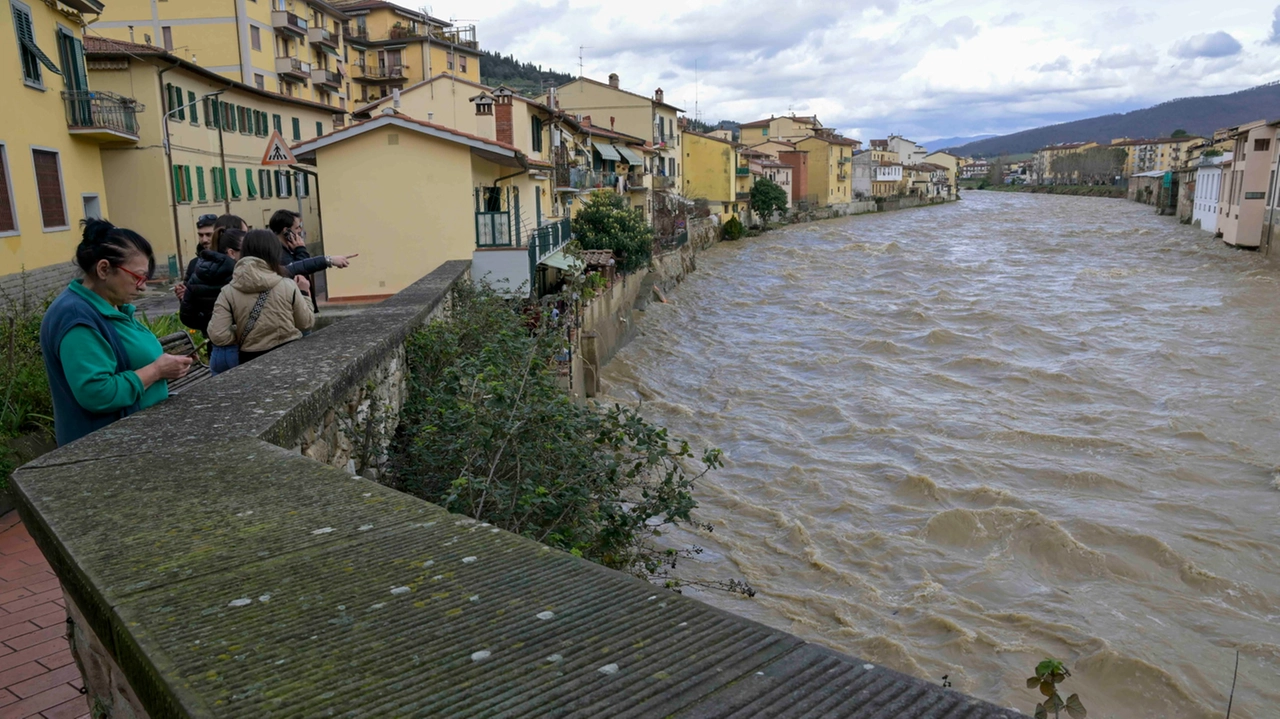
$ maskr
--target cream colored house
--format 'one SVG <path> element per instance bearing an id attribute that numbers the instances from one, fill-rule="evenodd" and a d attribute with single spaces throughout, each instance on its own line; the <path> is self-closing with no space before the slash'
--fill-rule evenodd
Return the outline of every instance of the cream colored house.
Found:
<path id="1" fill-rule="evenodd" d="M 1204 138 L 1196 136 L 1181 136 L 1176 138 L 1172 137 L 1149 139 L 1125 139 L 1113 141 L 1109 147 L 1125 149 L 1127 154 L 1124 176 L 1129 177 L 1146 172 L 1167 172 L 1182 169 L 1187 150 L 1203 142 Z"/>
<path id="2" fill-rule="evenodd" d="M 1280 147 L 1280 122 L 1255 121 L 1239 127 L 1232 137 L 1234 142 L 1231 163 L 1224 163 L 1218 227 L 1226 244 L 1243 248 L 1254 249 L 1271 245 L 1273 229 L 1270 221 L 1276 201 L 1275 180 Z"/>
<path id="3" fill-rule="evenodd" d="M 1042 148 L 1036 152 L 1030 174 L 1031 182 L 1035 184 L 1056 184 L 1060 182 L 1068 181 L 1072 178 L 1057 177 L 1053 172 L 1053 161 L 1058 157 L 1068 154 L 1086 151 L 1098 147 L 1099 143 L 1090 141 L 1088 142 L 1062 143 Z"/>
<path id="4" fill-rule="evenodd" d="M 347 252 L 360 252 L 360 259 L 344 270 L 330 273 L 330 301 L 377 300 L 398 292 L 448 260 L 473 259 L 477 252 L 499 252 L 502 259 L 493 265 L 528 267 L 529 245 L 535 236 L 522 225 L 523 199 L 515 180 L 528 172 L 528 159 L 516 146 L 405 116 L 389 108 L 372 118 L 293 147 L 300 160 L 313 162 L 325 178 L 323 230 Z"/>
<path id="5" fill-rule="evenodd" d="M 621 89 L 619 77 L 611 73 L 608 85 L 588 78 L 580 78 L 557 88 L 538 99 L 548 106 L 578 116 L 586 124 L 649 140 L 655 151 L 648 170 L 652 176 L 652 190 L 659 192 L 679 193 L 684 185 L 681 181 L 683 169 L 681 153 L 681 132 L 678 126 L 678 114 L 684 110 L 665 102 L 662 88 L 657 88 L 651 98 Z"/>
<path id="6" fill-rule="evenodd" d="M 279 95 L 229 78 L 154 47 L 86 37 L 85 54 L 94 88 L 120 94 L 128 93 L 148 108 L 137 116 L 138 142 L 110 142 L 101 146 L 101 162 L 111 198 L 111 221 L 138 231 L 152 242 L 162 266 L 168 255 L 174 255 L 180 266 L 195 253 L 196 218 L 204 214 L 237 214 L 256 227 L 264 227 L 275 209 L 301 211 L 313 250 L 323 248 L 332 254 L 345 254 L 343 246 L 325 245 L 318 224 L 318 187 L 315 178 L 287 167 L 264 167 L 261 163 L 272 131 L 279 131 L 287 142 L 311 139 L 332 131 L 335 109 L 322 103 Z"/>
<path id="7" fill-rule="evenodd" d="M 924 162 L 940 166 L 945 168 L 947 181 L 949 186 L 948 196 L 954 199 L 958 193 L 958 182 L 961 159 L 953 154 L 943 151 L 937 151 L 927 154 L 924 158 Z"/>
<path id="8" fill-rule="evenodd" d="M 796 151 L 796 146 L 793 142 L 782 140 L 771 140 L 748 146 L 750 149 L 759 151 L 775 158 L 779 158 L 779 153 Z"/>
<path id="9" fill-rule="evenodd" d="M 739 142 L 748 146 L 755 146 L 771 140 L 781 140 L 795 142 L 815 134 L 824 127 L 816 116 L 792 116 L 772 117 L 743 124 L 739 128 Z"/>
<path id="10" fill-rule="evenodd" d="M 852 170 L 853 154 L 860 143 L 834 134 L 821 133 L 795 142 L 797 149 L 808 152 L 808 194 L 816 197 L 816 204 L 820 207 L 849 203 L 852 198 Z"/>

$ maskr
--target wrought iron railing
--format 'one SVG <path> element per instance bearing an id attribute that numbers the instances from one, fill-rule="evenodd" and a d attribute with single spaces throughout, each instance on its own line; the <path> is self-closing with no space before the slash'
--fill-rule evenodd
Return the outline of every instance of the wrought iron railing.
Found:
<path id="1" fill-rule="evenodd" d="M 318 27 L 309 28 L 309 42 L 326 44 L 335 47 L 337 46 L 337 41 L 333 33 L 326 28 Z"/>
<path id="2" fill-rule="evenodd" d="M 295 14 L 286 10 L 274 10 L 272 13 L 272 25 L 278 29 L 290 29 L 303 34 L 307 34 L 308 28 L 308 22 Z"/>
<path id="3" fill-rule="evenodd" d="M 568 218 L 560 220 L 543 225 L 532 232 L 529 238 L 529 254 L 531 270 L 540 262 L 550 254 L 560 249 L 571 240 L 571 224 Z"/>
<path id="4" fill-rule="evenodd" d="M 377 80 L 388 79 L 400 79 L 404 78 L 404 67 L 397 65 L 388 67 L 374 66 L 366 66 L 363 73 L 364 78 Z"/>
<path id="5" fill-rule="evenodd" d="M 404 39 L 421 37 L 422 33 L 412 28 L 401 26 L 403 27 L 392 27 L 389 31 L 389 39 Z"/>
<path id="6" fill-rule="evenodd" d="M 665 190 L 678 189 L 676 186 L 676 178 L 672 176 L 662 175 L 655 175 L 653 178 L 653 188 L 656 190 Z"/>
<path id="7" fill-rule="evenodd" d="M 66 109 L 68 128 L 73 129 L 108 129 L 137 137 L 139 133 L 136 113 L 142 111 L 145 107 L 131 98 L 104 91 L 62 92 Z"/>
<path id="8" fill-rule="evenodd" d="M 521 234 L 519 222 L 519 205 L 518 192 L 513 188 L 474 188 L 476 239 L 476 246 L 480 248 L 521 247 Z"/>
<path id="9" fill-rule="evenodd" d="M 750 175 L 751 171 L 749 167 L 736 167 L 736 174 L 740 176 Z"/>
<path id="10" fill-rule="evenodd" d="M 343 33 L 344 37 L 350 40 L 365 41 L 369 41 L 369 36 L 367 28 L 363 27 L 351 27 L 343 26 Z"/>

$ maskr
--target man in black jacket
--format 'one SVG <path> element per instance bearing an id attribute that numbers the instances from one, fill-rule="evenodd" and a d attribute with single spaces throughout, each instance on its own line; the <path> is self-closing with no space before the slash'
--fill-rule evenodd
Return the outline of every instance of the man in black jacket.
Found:
<path id="1" fill-rule="evenodd" d="M 206 333 L 215 303 L 223 287 L 230 283 L 236 263 L 240 255 L 240 244 L 246 232 L 239 230 L 224 230 L 219 237 L 219 247 L 215 249 L 203 249 L 195 260 L 194 267 L 188 277 L 185 291 L 181 299 L 179 317 L 185 326 Z"/>

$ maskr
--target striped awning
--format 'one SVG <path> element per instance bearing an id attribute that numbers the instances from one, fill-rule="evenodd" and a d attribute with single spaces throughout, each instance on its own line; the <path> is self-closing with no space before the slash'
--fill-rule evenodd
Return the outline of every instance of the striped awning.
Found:
<path id="1" fill-rule="evenodd" d="M 644 163 L 643 157 L 630 148 L 624 145 L 618 145 L 615 148 L 622 156 L 627 163 L 632 166 L 642 166 Z"/>
<path id="2" fill-rule="evenodd" d="M 607 143 L 594 142 L 594 147 L 604 160 L 620 161 L 624 160 L 618 152 L 616 147 Z"/>

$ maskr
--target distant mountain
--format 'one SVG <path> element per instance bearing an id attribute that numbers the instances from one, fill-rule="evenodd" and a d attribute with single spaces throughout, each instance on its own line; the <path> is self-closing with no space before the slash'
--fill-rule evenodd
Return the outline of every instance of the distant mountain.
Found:
<path id="1" fill-rule="evenodd" d="M 1051 144 L 1081 141 L 1107 142 L 1120 137 L 1138 138 L 1168 136 L 1176 129 L 1183 129 L 1193 135 L 1207 136 L 1215 130 L 1256 120 L 1280 118 L 1280 81 L 1229 94 L 1176 99 L 1149 108 L 1053 125 L 967 143 L 951 149 L 958 155 L 989 157 L 1005 154 L 1032 152 Z"/>
<path id="2" fill-rule="evenodd" d="M 510 55 L 503 55 L 482 50 L 481 66 L 481 83 L 492 87 L 506 85 L 524 95 L 536 97 L 544 92 L 549 87 L 562 85 L 575 79 L 573 75 L 559 72 L 528 62 L 522 62 Z"/>
<path id="3" fill-rule="evenodd" d="M 991 134 L 985 134 L 976 136 L 943 138 L 920 143 L 922 145 L 931 152 L 950 148 L 990 138 L 997 137 L 997 135 Z"/>

